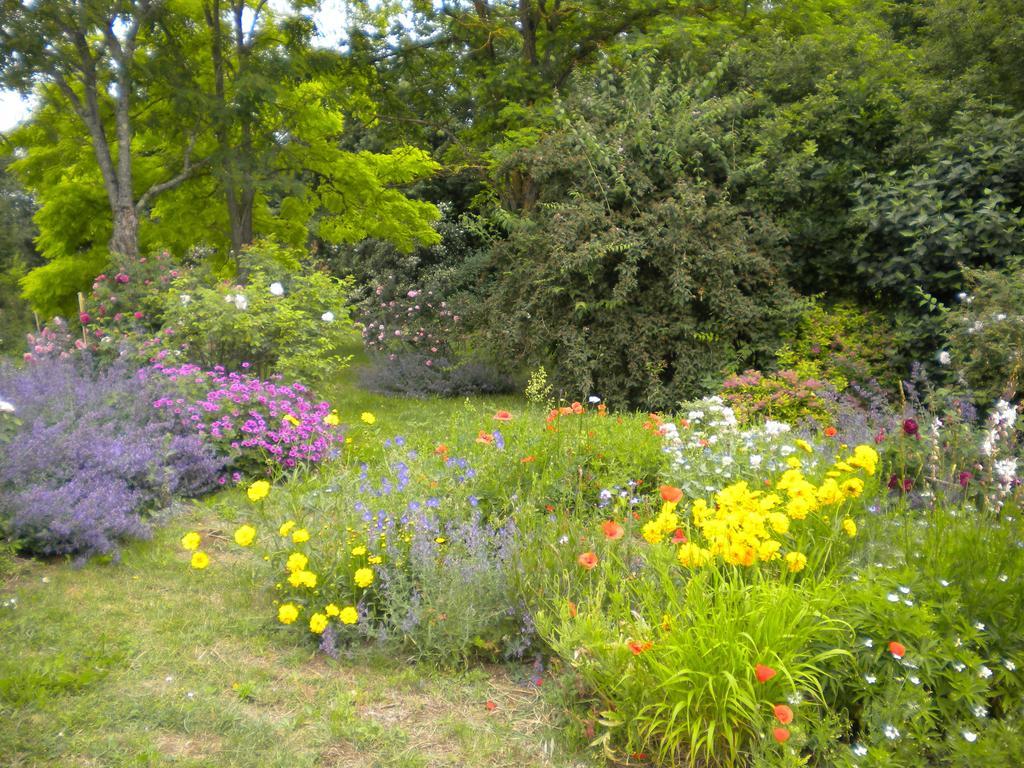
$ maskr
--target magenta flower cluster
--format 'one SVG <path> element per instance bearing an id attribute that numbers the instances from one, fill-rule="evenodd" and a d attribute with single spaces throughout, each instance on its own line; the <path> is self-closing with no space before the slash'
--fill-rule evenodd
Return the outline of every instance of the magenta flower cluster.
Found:
<path id="1" fill-rule="evenodd" d="M 395 359 L 397 351 L 414 349 L 424 357 L 423 363 L 431 368 L 439 358 L 447 358 L 448 348 L 447 338 L 461 319 L 452 309 L 446 301 L 436 299 L 432 290 L 409 289 L 388 300 L 385 296 L 385 286 L 378 285 L 369 301 L 365 302 L 362 334 L 365 346 L 371 352 L 390 353 L 390 359 Z"/>
<path id="2" fill-rule="evenodd" d="M 153 374 L 168 378 L 179 386 L 179 395 L 158 398 L 152 407 L 171 412 L 219 450 L 234 458 L 233 463 L 237 468 L 256 471 L 267 465 L 291 469 L 301 464 L 317 463 L 338 454 L 344 441 L 342 429 L 324 422 L 331 410 L 329 403 L 314 401 L 308 388 L 299 383 L 283 383 L 279 375 L 266 380 L 243 373 L 229 373 L 219 366 L 207 371 L 193 364 L 169 366 L 157 361 L 149 369 Z"/>

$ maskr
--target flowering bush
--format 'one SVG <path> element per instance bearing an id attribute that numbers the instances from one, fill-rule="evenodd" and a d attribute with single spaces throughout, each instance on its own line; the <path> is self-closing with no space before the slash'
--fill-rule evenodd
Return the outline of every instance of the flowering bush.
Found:
<path id="1" fill-rule="evenodd" d="M 801 379 L 796 372 L 784 370 L 769 376 L 755 370 L 748 370 L 742 374 L 728 377 L 722 384 L 722 395 L 734 410 L 740 421 L 748 422 L 758 418 L 766 418 L 779 420 L 794 424 L 809 417 L 820 423 L 829 423 L 831 419 L 826 407 L 826 402 L 821 395 L 827 388 L 823 382 L 813 379 Z"/>
<path id="2" fill-rule="evenodd" d="M 71 554 L 89 555 L 112 552 L 122 539 L 148 535 L 143 513 L 177 495 L 196 495 L 210 488 L 223 465 L 196 436 L 148 406 L 148 400 L 159 396 L 159 382 L 135 375 L 123 365 L 96 372 L 85 359 L 40 361 L 21 370 L 0 368 L 0 388 L 15 406 L 21 424 L 0 454 L 0 515 L 6 535 L 15 540 L 22 549 L 46 555 Z"/>
<path id="3" fill-rule="evenodd" d="M 270 468 L 291 469 L 303 464 L 315 464 L 337 455 L 343 442 L 340 420 L 326 402 L 313 400 L 307 387 L 299 383 L 283 383 L 280 375 L 272 376 L 269 381 L 243 373 L 227 373 L 221 366 L 206 372 L 196 365 L 169 366 L 157 361 L 150 369 L 156 376 L 176 385 L 169 394 L 154 399 L 152 407 L 174 417 L 180 425 L 213 447 L 237 471 L 259 474 Z M 243 370 L 249 368 L 249 363 L 241 363 Z"/>

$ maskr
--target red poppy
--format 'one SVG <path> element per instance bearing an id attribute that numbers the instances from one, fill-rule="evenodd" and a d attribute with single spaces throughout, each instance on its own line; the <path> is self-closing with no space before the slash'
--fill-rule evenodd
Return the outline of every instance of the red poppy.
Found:
<path id="1" fill-rule="evenodd" d="M 481 430 L 478 434 L 476 441 L 477 443 L 486 444 L 492 444 L 495 438 L 491 434 Z"/>
<path id="2" fill-rule="evenodd" d="M 587 570 L 593 569 L 598 564 L 598 559 L 595 553 L 589 551 L 583 553 L 578 556 L 578 563 Z"/>
<path id="3" fill-rule="evenodd" d="M 830 438 L 835 437 L 837 433 L 837 429 L 833 426 L 829 426 L 825 428 L 824 433 L 825 436 Z"/>
<path id="4" fill-rule="evenodd" d="M 663 501 L 677 503 L 682 499 L 683 494 L 680 489 L 669 485 L 660 485 L 660 491 Z"/>
<path id="5" fill-rule="evenodd" d="M 505 410 L 500 410 L 495 413 L 493 419 L 501 421 L 509 421 L 513 418 L 511 413 Z"/>
<path id="6" fill-rule="evenodd" d="M 773 713 L 776 719 L 783 725 L 788 725 L 793 721 L 794 715 L 792 709 L 788 706 L 784 704 L 778 704 L 773 707 Z"/>
<path id="7" fill-rule="evenodd" d="M 652 647 L 653 643 L 649 641 L 640 642 L 638 641 L 630 641 L 627 645 L 632 653 L 635 655 L 640 655 L 648 650 Z"/>
<path id="8" fill-rule="evenodd" d="M 790 737 L 790 732 L 787 728 L 781 727 L 776 727 L 773 731 L 773 738 L 779 743 L 785 743 Z"/>
<path id="9" fill-rule="evenodd" d="M 904 645 L 896 641 L 890 642 L 888 647 L 890 652 L 895 658 L 899 659 L 906 655 L 906 649 Z"/>
<path id="10" fill-rule="evenodd" d="M 497 707 L 496 703 L 492 700 L 486 700 L 485 706 L 488 711 L 494 711 Z"/>
<path id="11" fill-rule="evenodd" d="M 554 510 L 554 506 L 549 504 L 544 508 L 549 512 L 553 512 Z"/>
<path id="12" fill-rule="evenodd" d="M 676 529 L 673 534 L 671 540 L 672 544 L 682 544 L 687 543 L 688 539 L 683 530 L 681 529 Z"/>
<path id="13" fill-rule="evenodd" d="M 635 752 L 630 754 L 631 759 L 640 761 L 648 759 L 648 754 L 643 752 Z"/>
<path id="14" fill-rule="evenodd" d="M 448 448 L 445 444 L 441 443 L 434 449 L 434 453 L 441 456 L 447 454 Z"/>
<path id="15" fill-rule="evenodd" d="M 612 540 L 621 539 L 624 535 L 624 528 L 619 524 L 613 520 L 607 520 L 602 523 L 602 530 L 606 538 Z"/>
<path id="16" fill-rule="evenodd" d="M 755 665 L 755 674 L 759 683 L 765 683 L 771 679 L 777 674 L 777 670 L 771 667 L 759 663 Z"/>
<path id="17" fill-rule="evenodd" d="M 532 455 L 524 457 L 520 460 L 521 462 L 522 463 L 530 463 L 535 461 L 535 457 Z"/>

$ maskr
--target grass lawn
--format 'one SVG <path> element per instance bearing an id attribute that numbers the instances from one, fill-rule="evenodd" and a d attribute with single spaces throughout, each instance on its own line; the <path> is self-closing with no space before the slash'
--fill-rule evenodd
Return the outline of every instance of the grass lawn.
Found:
<path id="1" fill-rule="evenodd" d="M 244 567 L 192 571 L 176 542 L 182 530 L 195 528 L 208 538 L 222 528 L 224 548 L 212 550 L 221 561 L 231 557 L 227 530 L 218 521 L 219 497 L 182 506 L 173 522 L 156 530 L 153 540 L 127 545 L 118 564 L 91 563 L 83 567 L 18 559 L 5 564 L 0 584 L 0 766 L 289 766 L 579 766 L 592 764 L 560 738 L 557 714 L 536 689 L 522 684 L 526 673 L 511 667 L 452 672 L 416 665 L 385 650 L 366 647 L 336 661 L 316 653 L 270 619 L 252 571 Z M 464 402 L 380 397 L 358 389 L 351 369 L 323 389 L 347 419 L 366 409 L 410 433 L 439 429 Z M 487 398 L 488 407 L 510 407 L 514 398 Z"/>

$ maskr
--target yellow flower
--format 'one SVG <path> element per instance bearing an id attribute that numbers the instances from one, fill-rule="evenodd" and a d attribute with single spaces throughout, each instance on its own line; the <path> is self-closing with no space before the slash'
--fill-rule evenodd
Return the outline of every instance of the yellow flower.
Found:
<path id="1" fill-rule="evenodd" d="M 351 550 L 351 555 L 357 557 L 364 556 L 367 551 L 365 546 L 357 546 Z"/>
<path id="2" fill-rule="evenodd" d="M 360 568 L 355 571 L 354 580 L 357 586 L 361 588 L 368 588 L 374 581 L 374 574 L 371 568 Z"/>
<path id="3" fill-rule="evenodd" d="M 344 624 L 349 625 L 356 624 L 359 618 L 357 610 L 353 606 L 348 606 L 340 610 L 339 620 Z"/>
<path id="4" fill-rule="evenodd" d="M 788 466 L 793 469 L 800 469 L 802 466 L 802 462 L 798 457 L 794 456 L 790 456 L 785 460 Z"/>
<path id="5" fill-rule="evenodd" d="M 797 552 L 790 552 L 786 554 L 785 559 L 788 570 L 793 573 L 799 572 L 805 568 L 807 561 L 807 557 L 803 553 Z"/>
<path id="6" fill-rule="evenodd" d="M 370 556 L 368 559 L 368 563 L 372 565 L 376 565 L 382 563 L 383 559 L 381 556 Z"/>
<path id="7" fill-rule="evenodd" d="M 762 542 L 758 548 L 757 553 L 759 559 L 763 561 L 769 561 L 779 558 L 778 552 L 781 547 L 781 542 L 769 539 Z"/>
<path id="8" fill-rule="evenodd" d="M 642 530 L 643 538 L 652 545 L 657 544 L 663 540 L 665 535 L 662 530 L 662 526 L 657 519 L 650 521 L 643 525 Z"/>
<path id="9" fill-rule="evenodd" d="M 249 525 L 242 525 L 234 532 L 234 539 L 237 545 L 245 547 L 251 545 L 256 535 L 256 529 Z"/>
<path id="10" fill-rule="evenodd" d="M 323 422 L 325 425 L 332 426 L 338 426 L 340 423 L 340 419 L 337 413 L 333 411 L 325 417 L 324 416 Z"/>
<path id="11" fill-rule="evenodd" d="M 340 610 L 337 605 L 332 603 L 326 606 L 325 610 L 326 616 L 339 616 Z"/>
<path id="12" fill-rule="evenodd" d="M 296 529 L 292 535 L 292 541 L 295 543 L 303 543 L 309 540 L 310 536 L 308 530 L 304 528 Z"/>
<path id="13" fill-rule="evenodd" d="M 435 538 L 435 542 L 438 544 L 442 544 L 446 543 L 447 539 L 442 536 L 440 536 Z"/>
<path id="14" fill-rule="evenodd" d="M 857 535 L 857 526 L 854 520 L 850 518 L 845 518 L 842 522 L 842 530 L 851 538 Z"/>
<path id="15" fill-rule="evenodd" d="M 192 555 L 190 563 L 191 567 L 199 570 L 204 569 L 208 566 L 210 561 L 208 556 L 205 552 L 196 550 Z"/>
<path id="16" fill-rule="evenodd" d="M 279 534 L 283 537 L 288 536 L 296 524 L 293 520 L 288 520 L 280 526 L 279 530 Z"/>
<path id="17" fill-rule="evenodd" d="M 663 615 L 660 627 L 662 631 L 666 632 L 670 631 L 672 627 L 672 623 L 670 615 L 666 613 Z"/>
<path id="18" fill-rule="evenodd" d="M 363 412 L 360 417 L 363 422 L 369 425 L 376 423 L 376 418 L 374 414 L 370 412 Z"/>
<path id="19" fill-rule="evenodd" d="M 314 613 L 310 618 L 309 625 L 310 631 L 316 634 L 322 634 L 328 625 L 328 620 L 327 616 L 321 613 Z"/>
<path id="20" fill-rule="evenodd" d="M 809 454 L 813 452 L 813 448 L 806 440 L 800 439 L 795 440 L 795 445 L 802 450 Z"/>
<path id="21" fill-rule="evenodd" d="M 680 564 L 686 567 L 699 567 L 705 565 L 710 561 L 712 556 L 710 552 L 696 544 L 690 542 L 680 546 L 677 555 Z"/>
<path id="22" fill-rule="evenodd" d="M 877 451 L 869 445 L 858 445 L 854 450 L 853 456 L 846 461 L 851 466 L 862 468 L 870 475 L 874 475 L 879 458 Z"/>
<path id="23" fill-rule="evenodd" d="M 790 500 L 786 507 L 786 512 L 789 517 L 795 520 L 803 520 L 814 508 L 814 502 L 807 498 L 803 497 L 798 497 Z"/>
<path id="24" fill-rule="evenodd" d="M 253 503 L 260 501 L 268 495 L 271 487 L 269 482 L 265 480 L 259 480 L 250 485 L 247 491 L 247 495 L 250 501 L 255 502 Z"/>
<path id="25" fill-rule="evenodd" d="M 831 478 L 827 478 L 818 489 L 816 495 L 819 504 L 826 505 L 836 504 L 843 500 L 843 495 L 837 482 Z"/>
<path id="26" fill-rule="evenodd" d="M 197 550 L 200 545 L 201 536 L 196 532 L 188 532 L 180 540 L 181 547 L 186 550 Z"/>
<path id="27" fill-rule="evenodd" d="M 308 562 L 307 556 L 298 552 L 296 552 L 289 555 L 286 565 L 286 569 L 291 573 L 304 570 Z"/>
<path id="28" fill-rule="evenodd" d="M 315 573 L 304 570 L 298 570 L 291 573 L 288 579 L 289 583 L 294 587 L 304 586 L 311 589 L 315 588 L 317 581 L 317 577 Z"/>
<path id="29" fill-rule="evenodd" d="M 860 496 L 864 488 L 864 482 L 859 478 L 849 478 L 840 485 L 840 489 L 845 496 L 851 498 L 856 498 Z"/>
<path id="30" fill-rule="evenodd" d="M 301 421 L 291 414 L 287 414 L 283 420 L 289 423 L 294 426 L 301 426 Z"/>
<path id="31" fill-rule="evenodd" d="M 285 603 L 280 606 L 278 612 L 278 619 L 280 623 L 288 625 L 293 623 L 298 618 L 299 612 L 299 608 L 291 603 Z"/>
<path id="32" fill-rule="evenodd" d="M 785 514 L 777 512 L 772 512 L 767 515 L 768 522 L 771 527 L 776 533 L 783 534 L 788 532 L 790 525 L 790 518 L 785 515 Z"/>

